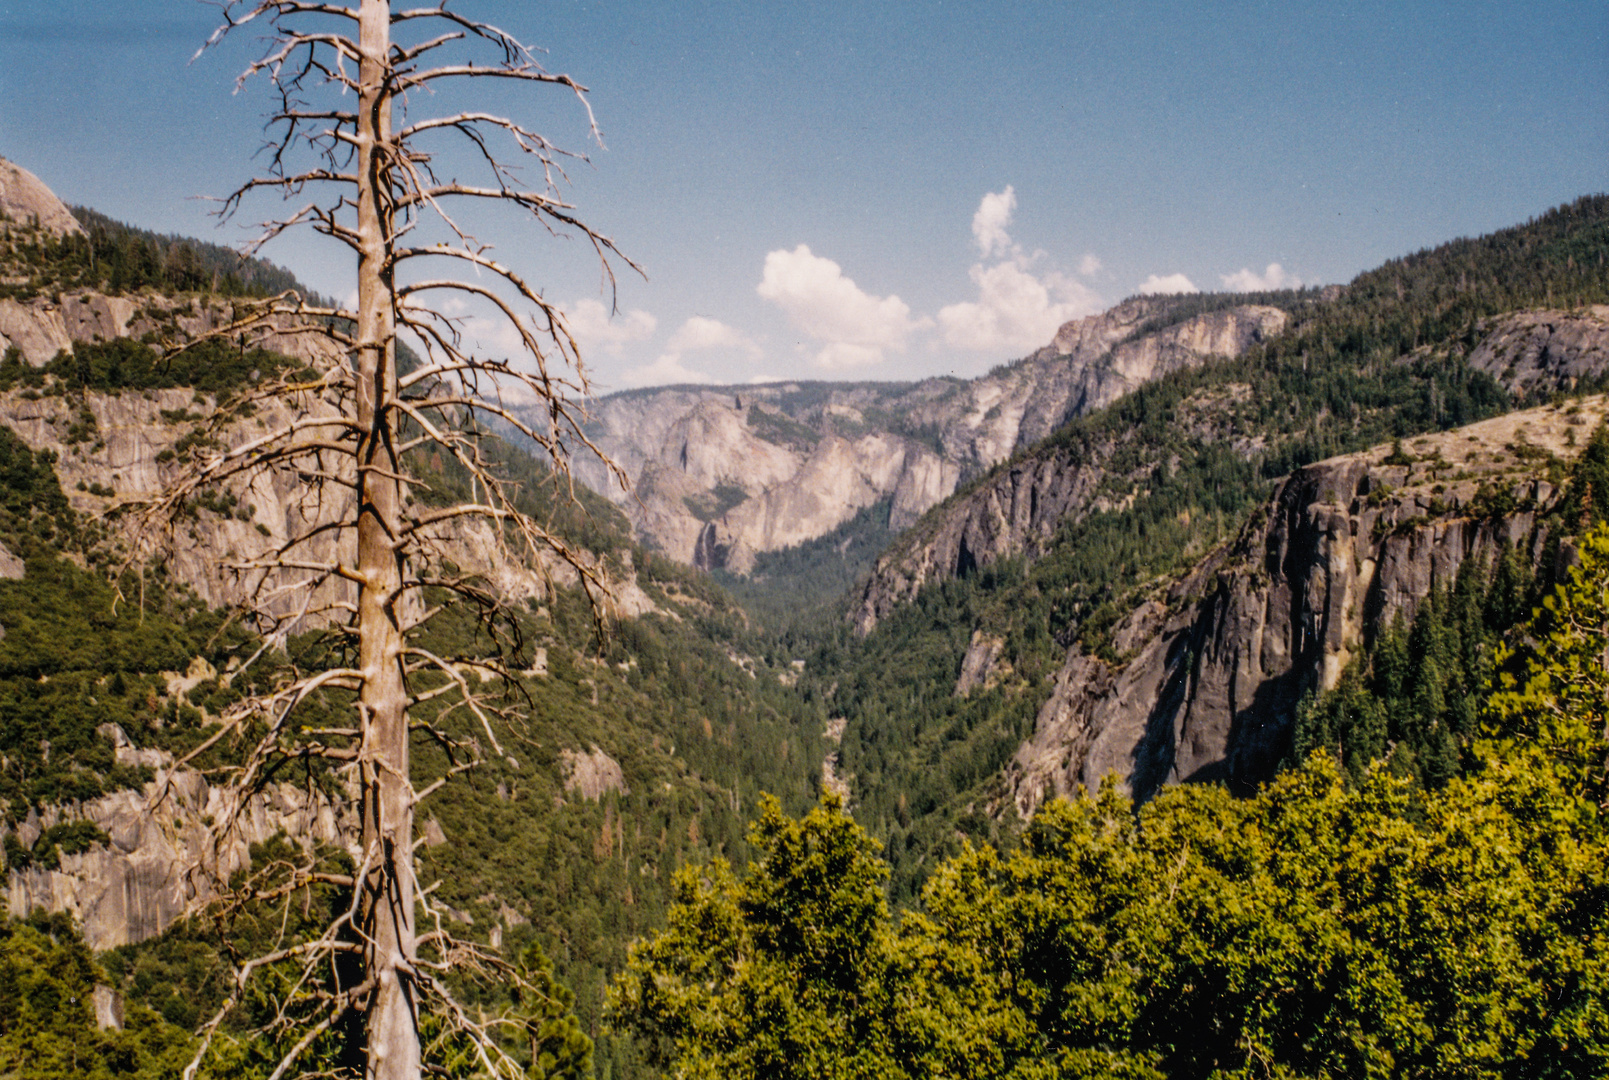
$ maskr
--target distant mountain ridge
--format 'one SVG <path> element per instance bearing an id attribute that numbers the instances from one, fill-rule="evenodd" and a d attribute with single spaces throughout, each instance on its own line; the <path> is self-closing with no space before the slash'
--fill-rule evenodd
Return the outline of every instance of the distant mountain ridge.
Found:
<path id="1" fill-rule="evenodd" d="M 956 835 L 993 836 L 1049 798 L 1115 777 L 1143 797 L 1169 782 L 1219 779 L 1246 791 L 1269 779 L 1292 751 L 1300 701 L 1327 692 L 1397 612 L 1411 618 L 1434 587 L 1446 591 L 1464 563 L 1486 567 L 1500 550 L 1519 552 L 1526 572 L 1545 584 L 1559 568 L 1558 490 L 1603 408 L 1590 394 L 1609 389 L 1609 197 L 1589 196 L 1510 229 L 1392 260 L 1297 311 L 1284 331 L 1232 357 L 1174 370 L 1071 422 L 968 482 L 889 545 L 842 612 L 855 635 L 824 642 L 807 664 L 807 692 L 820 693 L 844 724 L 837 776 L 849 785 L 859 818 L 894 854 L 898 895 L 915 888 L 931 855 L 953 847 Z"/>
<path id="2" fill-rule="evenodd" d="M 243 295 L 264 296 L 291 290 L 316 298 L 290 271 L 258 257 L 243 257 L 231 247 L 183 236 L 162 234 L 123 223 L 87 207 L 68 207 L 36 175 L 0 157 L 0 216 L 13 250 L 0 258 L 0 295 L 25 302 L 43 294 L 88 290 L 118 297 L 146 289 L 169 293 L 202 291 L 226 297 Z"/>
<path id="3" fill-rule="evenodd" d="M 592 403 L 591 438 L 633 478 L 633 493 L 620 492 L 597 465 L 579 460 L 577 474 L 623 508 L 640 537 L 674 559 L 704 568 L 749 572 L 757 554 L 787 548 L 826 534 L 881 500 L 891 500 L 890 527 L 902 530 L 970 479 L 1075 418 L 1100 408 L 1145 382 L 1216 356 L 1233 357 L 1281 332 L 1291 316 L 1278 306 L 1228 301 L 1171 322 L 1167 314 L 1182 301 L 1169 297 L 1136 297 L 1101 314 L 1064 324 L 1053 341 L 1033 354 L 972 381 L 938 377 L 915 383 L 790 383 L 714 388 L 673 387 L 611 394 Z M 1314 302 L 1315 294 L 1288 293 L 1276 297 L 1291 308 Z"/>

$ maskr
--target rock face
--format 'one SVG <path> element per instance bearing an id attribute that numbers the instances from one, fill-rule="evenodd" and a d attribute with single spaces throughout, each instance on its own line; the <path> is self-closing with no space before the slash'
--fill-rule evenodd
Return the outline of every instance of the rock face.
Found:
<path id="1" fill-rule="evenodd" d="M 1166 312 L 1166 299 L 1140 296 L 1099 315 L 1065 324 L 1051 343 L 1010 369 L 984 378 L 974 384 L 972 422 L 946 430 L 946 448 L 985 468 L 1042 439 L 1069 420 L 1107 405 L 1140 385 L 1213 356 L 1237 357 L 1254 345 L 1283 331 L 1289 318 L 1284 311 L 1269 306 L 1249 305 L 1200 315 L 1152 333 L 1142 333 L 1144 322 Z"/>
<path id="2" fill-rule="evenodd" d="M 584 799 L 598 801 L 608 792 L 630 793 L 620 764 L 594 744 L 586 753 L 569 750 L 560 751 L 565 790 L 577 793 Z"/>
<path id="3" fill-rule="evenodd" d="M 1116 443 L 1087 449 L 1077 456 L 1065 448 L 1047 447 L 990 474 L 913 529 L 880 558 L 851 615 L 860 634 L 868 633 L 882 618 L 929 583 L 985 567 L 1003 557 L 1041 554 L 1063 521 L 1108 506 L 1097 497 Z M 1467 359 L 1472 366 L 1489 374 L 1523 401 L 1574 388 L 1609 374 L 1609 307 L 1597 306 L 1571 312 L 1523 311 L 1485 322 L 1478 329 L 1485 335 Z M 1196 318 L 1158 333 L 1123 342 L 1096 361 L 1079 369 L 1078 393 L 1064 385 L 1061 390 L 1074 412 L 1107 404 L 1137 384 L 1188 363 L 1193 350 L 1244 348 L 1268 335 L 1277 320 L 1263 318 L 1275 309 L 1241 308 Z M 1124 318 L 1135 324 L 1144 311 L 1123 313 L 1126 304 L 1102 316 L 1066 326 L 1051 349 L 1096 349 Z M 1178 421 L 1198 434 L 1207 434 L 1218 406 L 1250 388 L 1231 384 L 1187 400 Z M 1260 443 L 1213 430 L 1213 437 L 1228 437 L 1240 452 L 1256 450 Z M 1026 363 L 1043 363 L 1045 350 Z"/>
<path id="4" fill-rule="evenodd" d="M 83 229 L 68 209 L 46 185 L 31 173 L 0 157 L 0 212 L 12 223 L 22 226 L 36 225 L 53 236 L 82 235 Z"/>
<path id="5" fill-rule="evenodd" d="M 1051 343 L 1031 356 L 971 382 L 937 378 L 914 384 L 789 384 L 713 389 L 670 388 L 613 395 L 594 403 L 591 437 L 633 479 L 633 493 L 623 493 L 597 463 L 576 459 L 577 475 L 621 505 L 641 537 L 679 561 L 747 573 L 757 553 L 785 548 L 825 534 L 884 498 L 891 501 L 890 525 L 902 530 L 955 491 L 958 485 L 1049 434 L 1068 420 L 1109 403 L 1143 382 L 1215 355 L 1235 356 L 1284 328 L 1287 315 L 1274 307 L 1246 306 L 1200 315 L 1153 332 L 1143 332 L 1147 321 L 1167 314 L 1168 298 L 1144 297 L 1124 302 L 1106 313 L 1065 324 Z"/>
<path id="6" fill-rule="evenodd" d="M 0 298 L 0 351 L 16 345 L 26 361 L 39 367 L 48 363 L 59 351 L 72 349 L 73 345 L 130 336 L 141 337 L 152 330 L 181 339 L 197 336 L 232 322 L 231 308 L 223 301 L 206 302 L 148 294 L 135 297 L 105 295 L 91 290 L 38 297 L 25 301 Z M 249 343 L 306 361 L 315 362 L 328 355 L 331 345 L 323 336 L 264 330 L 249 335 Z"/>
<path id="7" fill-rule="evenodd" d="M 88 819 L 111 838 L 80 854 L 61 856 L 59 870 L 11 868 L 4 889 L 10 913 L 19 916 L 39 907 L 71 913 L 79 922 L 90 948 L 102 950 L 154 937 L 192 906 L 211 896 L 213 873 L 227 875 L 249 864 L 248 848 L 281 832 L 302 842 L 329 843 L 350 848 L 358 826 L 355 813 L 345 801 L 312 796 L 289 785 L 279 785 L 249 803 L 239 817 L 240 827 L 220 849 L 208 843 L 206 820 L 221 820 L 229 805 L 227 794 L 193 772 L 170 775 L 164 772 L 142 792 L 123 790 L 86 803 L 51 808 L 42 816 L 32 812 L 16 831 L 24 846 L 31 846 L 42 830 L 62 821 Z"/>
<path id="8" fill-rule="evenodd" d="M 853 620 L 863 636 L 897 606 L 911 599 L 928 583 L 967 574 L 1016 553 L 1038 553 L 1053 537 L 1061 521 L 1097 505 L 1097 492 L 1105 475 L 1103 454 L 1090 461 L 1077 461 L 1070 450 L 1058 449 L 1030 457 L 997 473 L 955 501 L 880 558 L 861 595 Z"/>
<path id="9" fill-rule="evenodd" d="M 1113 772 L 1142 798 L 1166 783 L 1198 779 L 1249 785 L 1269 776 L 1287 750 L 1296 703 L 1307 689 L 1332 687 L 1361 643 L 1396 612 L 1410 617 L 1435 583 L 1448 587 L 1465 559 L 1489 559 L 1505 543 L 1539 555 L 1545 538 L 1535 521 L 1556 493 L 1506 448 L 1520 441 L 1563 455 L 1572 454 L 1570 432 L 1589 432 L 1606 411 L 1604 398 L 1593 398 L 1570 411 L 1554 407 L 1518 413 L 1413 442 L 1420 464 L 1387 466 L 1385 447 L 1318 463 L 1290 476 L 1234 542 L 1212 553 L 1164 592 L 1144 602 L 1115 628 L 1114 647 L 1125 660 L 1113 666 L 1072 646 L 1037 717 L 1034 734 L 1017 752 L 1006 773 L 1007 804 L 1026 817 L 1047 797 L 1095 786 Z M 1526 509 L 1496 520 L 1470 517 L 1466 510 L 1482 482 L 1507 485 Z"/>
<path id="10" fill-rule="evenodd" d="M 1524 311 L 1486 322 L 1480 328 L 1486 336 L 1467 358 L 1472 367 L 1485 371 L 1522 398 L 1546 397 L 1550 392 L 1574 390 L 1581 381 L 1601 378 L 1609 368 L 1609 306 L 1598 305 L 1575 311 Z"/>

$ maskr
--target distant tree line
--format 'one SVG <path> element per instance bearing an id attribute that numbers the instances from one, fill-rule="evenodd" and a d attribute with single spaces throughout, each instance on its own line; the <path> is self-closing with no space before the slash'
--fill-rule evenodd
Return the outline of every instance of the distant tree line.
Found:
<path id="1" fill-rule="evenodd" d="M 21 268 L 28 280 L 3 286 L 4 294 L 20 300 L 49 291 L 91 289 L 118 295 L 148 290 L 170 295 L 203 292 L 226 297 L 263 297 L 294 289 L 321 303 L 328 303 L 309 291 L 290 271 L 260 258 L 244 257 L 229 247 L 175 235 L 165 235 L 119 222 L 87 207 L 71 208 L 85 235 L 54 237 L 40 229 L 12 226 L 8 250 L 0 250 L 0 260 Z"/>

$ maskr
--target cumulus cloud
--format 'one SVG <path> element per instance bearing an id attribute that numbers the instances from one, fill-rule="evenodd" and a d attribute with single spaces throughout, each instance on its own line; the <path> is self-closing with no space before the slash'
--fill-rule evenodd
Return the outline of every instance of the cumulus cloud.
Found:
<path id="1" fill-rule="evenodd" d="M 1175 273 L 1166 276 L 1150 275 L 1138 287 L 1136 291 L 1141 294 L 1175 294 L 1200 292 L 1198 288 L 1183 273 Z"/>
<path id="2" fill-rule="evenodd" d="M 757 294 L 781 307 L 795 327 L 823 344 L 816 362 L 834 369 L 880 363 L 886 350 L 903 350 L 910 333 L 927 324 L 927 320 L 912 320 L 909 307 L 896 296 L 878 297 L 867 294 L 832 260 L 814 255 L 807 245 L 801 244 L 792 251 L 778 249 L 767 254 Z"/>
<path id="3" fill-rule="evenodd" d="M 745 335 L 733 328 L 715 319 L 702 316 L 692 316 L 673 334 L 667 346 L 669 350 L 680 353 L 684 352 L 720 348 L 739 348 L 751 354 L 756 354 L 760 351 Z"/>
<path id="4" fill-rule="evenodd" d="M 676 353 L 665 353 L 651 363 L 627 370 L 622 377 L 625 384 L 631 387 L 710 383 L 715 380 L 706 373 L 688 368 L 682 362 L 682 357 Z"/>
<path id="5" fill-rule="evenodd" d="M 1103 268 L 1103 263 L 1096 255 L 1089 253 L 1083 256 L 1078 267 L 1078 273 L 1089 278 L 1100 272 Z"/>
<path id="6" fill-rule="evenodd" d="M 761 351 L 755 343 L 737 330 L 715 319 L 704 316 L 691 316 L 671 336 L 663 353 L 651 363 L 627 370 L 622 377 L 629 386 L 641 386 L 692 383 L 707 383 L 715 381 L 710 375 L 686 366 L 684 359 L 687 353 L 737 350 L 750 359 L 757 358 Z"/>
<path id="7" fill-rule="evenodd" d="M 949 347 L 968 350 L 1029 350 L 1046 344 L 1064 322 L 1096 312 L 1102 307 L 1100 298 L 1085 284 L 1056 272 L 1039 272 L 1035 270 L 1044 253 L 1029 254 L 1012 242 L 1007 230 L 1016 206 L 1014 188 L 1008 185 L 1003 191 L 984 194 L 972 221 L 972 230 L 985 261 L 971 267 L 970 276 L 978 290 L 977 299 L 947 305 L 939 310 L 937 320 Z M 1079 271 L 1087 275 L 1100 269 L 1100 261 L 1090 254 L 1080 263 Z"/>
<path id="8" fill-rule="evenodd" d="M 1287 273 L 1279 263 L 1269 263 L 1263 274 L 1259 275 L 1247 268 L 1243 268 L 1235 273 L 1221 276 L 1221 280 L 1226 289 L 1233 292 L 1252 292 L 1299 288 L 1302 282 L 1293 275 Z"/>
<path id="9" fill-rule="evenodd" d="M 1049 342 L 1063 323 L 1101 310 L 1101 300 L 1085 285 L 1053 273 L 1036 277 L 1022 261 L 1012 260 L 988 266 L 974 265 L 969 274 L 978 288 L 979 300 L 948 305 L 938 312 L 938 321 L 950 346 L 970 350 L 1034 349 Z"/>
<path id="10" fill-rule="evenodd" d="M 1002 192 L 984 194 L 972 222 L 972 231 L 981 253 L 985 258 L 998 254 L 1004 254 L 1011 249 L 1011 240 L 1006 230 L 1010 223 L 1016 206 L 1016 200 L 1013 185 L 1008 185 Z"/>
<path id="11" fill-rule="evenodd" d="M 598 349 L 617 356 L 624 345 L 645 340 L 651 336 L 657 327 L 657 321 L 651 313 L 638 309 L 612 316 L 609 307 L 595 298 L 583 298 L 564 308 L 566 319 L 572 332 L 585 352 Z"/>

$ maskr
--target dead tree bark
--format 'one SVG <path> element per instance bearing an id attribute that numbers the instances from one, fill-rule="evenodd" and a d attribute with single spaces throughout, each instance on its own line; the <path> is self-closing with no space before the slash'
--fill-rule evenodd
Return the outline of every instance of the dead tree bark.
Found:
<path id="1" fill-rule="evenodd" d="M 356 135 L 358 320 L 355 359 L 357 421 L 356 466 L 359 667 L 363 673 L 359 708 L 365 759 L 361 761 L 362 851 L 373 869 L 359 885 L 365 968 L 373 988 L 367 1018 L 369 1075 L 376 1080 L 411 1080 L 421 1074 L 414 976 L 416 957 L 414 908 L 413 811 L 403 630 L 414 593 L 404 590 L 407 547 L 396 542 L 403 535 L 401 469 L 390 405 L 397 397 L 394 267 L 390 258 L 394 228 L 390 172 L 393 153 L 389 3 L 385 0 L 361 0 Z"/>
<path id="2" fill-rule="evenodd" d="M 452 202 L 501 205 L 588 240 L 611 284 L 614 244 L 579 220 L 559 192 L 564 151 L 513 119 L 478 111 L 421 119 L 407 115 L 408 99 L 448 80 L 492 78 L 563 87 L 585 106 L 585 90 L 568 76 L 548 74 L 518 40 L 496 27 L 448 11 L 447 4 L 393 12 L 388 0 L 220 0 L 224 23 L 207 44 L 246 24 L 268 25 L 270 46 L 239 78 L 265 76 L 278 97 L 269 125 L 270 166 L 223 201 L 226 219 L 260 192 L 308 202 L 265 223 L 254 247 L 303 223 L 348 246 L 357 260 L 357 307 L 349 312 L 291 293 L 242 307 L 213 335 L 312 335 L 333 343 L 324 363 L 267 380 L 219 407 L 208 422 L 217 438 L 200 442 L 150 517 L 170 521 L 199 490 L 290 470 L 306 483 L 304 527 L 234 566 L 250 583 L 247 618 L 271 649 L 295 629 L 323 624 L 341 636 L 351 663 L 323 665 L 233 709 L 192 761 L 229 739 L 244 747 L 240 759 L 218 773 L 235 793 L 235 811 L 215 826 L 215 841 L 227 842 L 239 811 L 286 761 L 324 760 L 343 773 L 360 807 L 361 835 L 355 873 L 334 875 L 311 856 L 270 885 L 233 887 L 233 899 L 282 901 L 315 882 L 351 888 L 351 907 L 313 939 L 286 942 L 241 964 L 226 1006 L 203 1029 L 204 1043 L 185 1076 L 194 1077 L 219 1026 L 256 976 L 273 966 L 294 968 L 264 1033 L 289 1043 L 274 1077 L 287 1074 L 346 1016 L 363 1015 L 367 1078 L 413 1080 L 421 1075 L 420 1010 L 432 1008 L 492 1075 L 517 1075 L 519 1066 L 499 1047 L 498 1018 L 473 1017 L 456 1004 L 442 979 L 452 969 L 514 977 L 495 952 L 453 938 L 415 876 L 413 826 L 417 805 L 447 778 L 418 778 L 409 755 L 414 738 L 429 738 L 447 750 L 450 775 L 501 749 L 495 728 L 511 711 L 463 678 L 463 658 L 437 657 L 419 644 L 428 591 L 461 598 L 495 618 L 502 598 L 443 559 L 446 533 L 476 521 L 503 557 L 569 567 L 596 604 L 605 585 L 597 564 L 522 511 L 481 446 L 488 421 L 530 441 L 563 480 L 571 453 L 596 451 L 584 434 L 577 400 L 587 386 L 581 358 L 560 312 L 454 218 Z M 527 355 L 514 360 L 481 356 L 429 296 L 451 290 L 489 307 L 514 327 Z M 413 465 L 422 449 L 444 454 L 467 472 L 474 497 L 445 507 L 420 498 L 429 486 Z M 490 179 L 480 184 L 438 178 L 428 141 L 457 136 Z M 329 693 L 347 695 L 355 714 L 350 727 L 309 731 L 291 722 L 300 706 Z M 238 420 L 272 402 L 281 422 L 261 437 L 240 438 Z M 498 137 L 541 171 L 541 186 L 526 185 L 492 145 Z M 398 330 L 410 331 L 426 353 L 422 367 L 399 373 Z M 419 269 L 444 259 L 477 275 L 475 281 Z M 505 395 L 516 390 L 541 405 L 537 412 L 515 410 Z M 472 657 L 470 663 L 507 678 L 502 662 Z M 455 55 L 476 46 L 492 51 L 491 63 Z M 361 975 L 345 979 L 338 959 L 355 957 Z M 409 30 L 410 46 L 392 40 L 398 27 Z M 435 720 L 422 720 L 417 707 L 428 700 Z"/>

